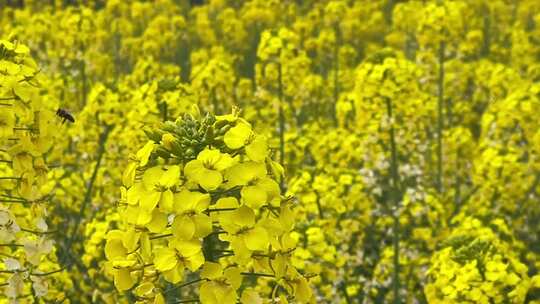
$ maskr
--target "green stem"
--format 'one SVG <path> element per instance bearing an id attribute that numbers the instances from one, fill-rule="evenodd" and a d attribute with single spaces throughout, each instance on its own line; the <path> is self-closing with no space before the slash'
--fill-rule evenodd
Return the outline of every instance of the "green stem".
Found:
<path id="1" fill-rule="evenodd" d="M 393 201 L 393 210 L 392 214 L 393 220 L 393 254 L 394 252 L 393 261 L 393 282 L 394 304 L 400 304 L 399 292 L 400 286 L 399 271 L 400 273 L 399 264 L 399 248 L 400 244 L 399 235 L 400 231 L 399 222 L 399 181 L 400 180 L 398 170 L 397 149 L 395 139 L 395 133 L 393 123 L 393 114 L 392 103 L 390 99 L 386 97 L 387 111 L 388 117 L 390 121 L 390 130 L 391 162 L 391 179 L 392 183 L 391 192 L 391 198 Z"/>
<path id="2" fill-rule="evenodd" d="M 320 220 L 324 218 L 324 212 L 322 206 L 320 202 L 320 196 L 318 192 L 319 191 L 315 191 L 316 197 L 316 202 L 318 210 Z"/>
<path id="3" fill-rule="evenodd" d="M 442 141 L 444 125 L 443 109 L 444 107 L 444 64 L 445 42 L 441 40 L 439 47 L 439 54 L 438 59 L 439 63 L 438 80 L 438 112 L 437 135 L 437 178 L 436 183 L 438 192 L 441 193 L 443 190 L 443 183 L 442 178 L 443 172 L 442 164 L 443 152 Z"/>
<path id="4" fill-rule="evenodd" d="M 170 233 L 168 234 L 158 235 L 150 237 L 149 239 L 152 240 L 157 239 L 164 238 L 172 236 L 172 233 Z"/>
<path id="5" fill-rule="evenodd" d="M 332 106 L 331 112 L 335 127 L 338 124 L 336 114 L 336 106 L 338 102 L 339 96 L 339 54 L 340 38 L 340 34 L 339 25 L 337 22 L 334 26 L 335 40 L 333 59 L 334 59 L 334 88 L 333 92 L 334 102 Z"/>
<path id="6" fill-rule="evenodd" d="M 226 254 L 217 255 L 216 258 L 217 259 L 223 258 L 226 257 L 230 257 L 236 255 L 233 253 L 224 253 Z"/>
<path id="7" fill-rule="evenodd" d="M 285 169 L 284 161 L 285 163 L 285 142 L 284 138 L 285 128 L 285 120 L 283 106 L 283 94 L 282 71 L 282 65 L 280 61 L 278 64 L 278 91 L 279 113 L 279 128 L 280 150 L 280 165 Z M 280 180 L 280 189 L 281 195 L 285 193 L 284 177 L 282 176 Z"/>
<path id="8" fill-rule="evenodd" d="M 347 304 L 351 304 L 352 302 L 347 292 L 346 285 L 346 284 L 347 283 L 343 282 L 339 285 L 339 288 L 342 292 L 345 298 Z"/>
<path id="9" fill-rule="evenodd" d="M 275 276 L 271 274 L 258 273 L 252 272 L 241 272 L 241 275 L 250 276 L 266 277 L 275 278 Z"/>
<path id="10" fill-rule="evenodd" d="M 90 180 L 87 185 L 87 190 L 85 194 L 84 199 L 81 205 L 73 230 L 67 242 L 66 248 L 67 252 L 71 250 L 71 246 L 79 227 L 81 221 L 84 216 L 84 214 L 86 207 L 91 201 L 94 184 L 100 167 L 103 155 L 105 152 L 105 144 L 107 140 L 109 134 L 114 127 L 111 125 L 107 125 L 104 130 L 101 134 L 99 140 L 99 146 L 97 156 L 97 160 Z"/>
<path id="11" fill-rule="evenodd" d="M 32 273 L 29 275 L 34 276 L 45 276 L 60 272 L 64 271 L 65 269 L 65 267 L 64 267 L 62 268 L 61 268 L 57 270 L 52 271 L 44 273 Z"/>
<path id="12" fill-rule="evenodd" d="M 88 87 L 86 71 L 86 64 L 85 60 L 81 60 L 81 68 L 80 66 L 81 72 L 81 83 L 82 89 L 81 87 L 82 103 L 83 107 L 86 105 L 87 101 L 87 95 Z M 85 47 L 81 46 L 82 52 L 84 55 L 84 48 Z"/>
<path id="13" fill-rule="evenodd" d="M 178 289 L 194 284 L 195 284 L 202 281 L 204 281 L 208 280 L 204 278 L 200 278 L 198 279 L 184 283 L 181 284 L 168 289 L 164 291 L 165 294 Z"/>
<path id="14" fill-rule="evenodd" d="M 40 235 L 49 234 L 54 234 L 58 232 L 57 230 L 49 231 L 39 231 L 33 230 L 22 228 L 21 227 L 21 231 L 22 231 L 26 232 Z"/>
<path id="15" fill-rule="evenodd" d="M 14 127 L 13 130 L 16 131 L 22 130 L 23 131 L 33 131 L 36 129 L 24 127 Z"/>
<path id="16" fill-rule="evenodd" d="M 23 204 L 28 203 L 28 201 L 18 200 L 1 199 L 0 199 L 0 202 L 5 203 L 19 203 Z"/>
<path id="17" fill-rule="evenodd" d="M 239 209 L 237 208 L 214 208 L 212 209 L 207 209 L 203 212 L 208 213 L 214 212 L 227 211 L 233 211 Z"/>
<path id="18" fill-rule="evenodd" d="M 386 22 L 390 25 L 392 25 L 393 19 L 392 17 L 393 9 L 395 5 L 395 0 L 388 0 L 387 3 L 384 8 L 384 15 Z"/>

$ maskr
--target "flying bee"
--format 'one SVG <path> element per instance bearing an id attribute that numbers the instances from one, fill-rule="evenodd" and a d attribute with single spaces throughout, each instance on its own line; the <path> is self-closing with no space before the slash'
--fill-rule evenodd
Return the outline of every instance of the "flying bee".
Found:
<path id="1" fill-rule="evenodd" d="M 61 108 L 60 108 L 56 111 L 56 115 L 63 119 L 62 122 L 63 125 L 66 121 L 73 123 L 75 122 L 73 115 L 66 110 Z"/>

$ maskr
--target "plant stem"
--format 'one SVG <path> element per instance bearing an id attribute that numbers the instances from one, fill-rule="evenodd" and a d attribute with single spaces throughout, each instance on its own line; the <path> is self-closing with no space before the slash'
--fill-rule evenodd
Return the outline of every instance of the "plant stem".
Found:
<path id="1" fill-rule="evenodd" d="M 80 70 L 81 74 L 81 87 L 82 85 L 81 91 L 82 108 L 86 105 L 87 101 L 88 84 L 86 72 L 86 63 L 84 59 L 82 59 L 80 64 L 81 64 Z M 81 48 L 84 55 L 84 53 L 85 49 L 82 45 Z"/>
<path id="2" fill-rule="evenodd" d="M 57 270 L 52 271 L 44 273 L 32 273 L 29 275 L 34 276 L 45 276 L 60 272 L 66 269 L 65 268 L 64 266 L 63 268 L 61 268 Z"/>
<path id="3" fill-rule="evenodd" d="M 400 304 L 399 293 L 400 286 L 399 271 L 400 273 L 399 264 L 399 245 L 400 247 L 399 238 L 399 206 L 400 196 L 398 167 L 397 150 L 395 139 L 395 133 L 393 123 L 392 103 L 390 99 L 386 97 L 388 119 L 390 120 L 390 130 L 391 162 L 391 198 L 393 201 L 393 210 L 392 214 L 393 220 L 393 273 L 393 282 L 394 304 Z"/>
<path id="4" fill-rule="evenodd" d="M 81 205 L 78 216 L 75 223 L 73 230 L 67 242 L 66 249 L 67 251 L 71 250 L 71 246 L 79 227 L 81 221 L 84 216 L 84 214 L 86 207 L 91 201 L 94 184 L 100 167 L 102 158 L 105 151 L 105 144 L 107 140 L 109 134 L 114 127 L 111 125 L 106 125 L 105 130 L 101 134 L 99 138 L 99 146 L 97 156 L 97 160 L 90 180 L 87 185 L 87 190 L 85 194 L 84 199 Z"/>
<path id="5" fill-rule="evenodd" d="M 33 230 L 22 228 L 21 227 L 21 231 L 22 231 L 39 235 L 50 234 L 54 234 L 58 232 L 57 230 L 47 231 L 39 231 Z"/>
<path id="6" fill-rule="evenodd" d="M 18 130 L 25 131 L 33 131 L 36 129 L 24 127 L 14 127 L 13 130 L 16 131 L 20 131 Z"/>
<path id="7" fill-rule="evenodd" d="M 249 276 L 248 275 L 252 276 L 267 277 L 274 278 L 275 276 L 271 274 L 258 273 L 252 272 L 241 272 L 241 275 Z"/>
<path id="8" fill-rule="evenodd" d="M 207 209 L 203 212 L 208 213 L 214 212 L 229 211 L 233 211 L 239 209 L 237 208 L 214 208 L 212 209 Z"/>
<path id="9" fill-rule="evenodd" d="M 204 281 L 208 280 L 204 278 L 200 278 L 198 279 L 181 284 L 168 289 L 164 291 L 164 293 L 168 293 L 170 292 L 178 289 L 187 286 L 203 281 Z"/>
<path id="10" fill-rule="evenodd" d="M 339 25 L 337 22 L 334 26 L 335 39 L 334 52 L 333 56 L 334 58 L 334 89 L 333 93 L 334 101 L 331 112 L 335 127 L 338 125 L 336 114 L 336 106 L 338 102 L 339 96 L 339 54 L 340 38 L 340 34 Z"/>
<path id="11" fill-rule="evenodd" d="M 150 237 L 148 238 L 151 240 L 157 239 L 164 238 L 172 236 L 172 233 L 170 233 L 168 234 L 158 235 Z"/>
<path id="12" fill-rule="evenodd" d="M 28 203 L 28 201 L 8 199 L 0 199 L 0 202 L 5 203 L 19 203 L 23 204 Z"/>
<path id="13" fill-rule="evenodd" d="M 283 106 L 283 95 L 282 72 L 282 65 L 280 61 L 278 64 L 278 91 L 279 113 L 279 128 L 280 150 L 280 165 L 285 168 L 284 164 L 285 158 L 285 142 L 284 138 L 285 128 L 285 120 Z M 280 180 L 280 189 L 281 195 L 285 193 L 284 177 L 282 176 Z"/>
<path id="14" fill-rule="evenodd" d="M 437 177 L 436 184 L 438 192 L 441 193 L 443 190 L 442 177 L 443 173 L 442 162 L 443 155 L 442 140 L 444 125 L 443 109 L 444 107 L 444 64 L 445 42 L 441 40 L 439 47 L 439 55 L 438 62 L 439 60 L 438 83 L 438 112 L 437 135 Z"/>
<path id="15" fill-rule="evenodd" d="M 318 210 L 320 220 L 324 218 L 324 212 L 322 206 L 320 202 L 320 196 L 318 192 L 319 191 L 315 191 L 316 197 L 316 202 Z"/>
<path id="16" fill-rule="evenodd" d="M 353 303 L 352 302 L 347 292 L 346 284 L 347 283 L 343 282 L 339 285 L 339 288 L 342 292 L 345 298 L 347 304 Z"/>

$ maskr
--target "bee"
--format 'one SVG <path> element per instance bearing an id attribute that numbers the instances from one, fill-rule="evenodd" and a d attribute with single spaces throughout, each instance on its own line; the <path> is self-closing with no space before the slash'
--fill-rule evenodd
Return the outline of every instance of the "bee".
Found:
<path id="1" fill-rule="evenodd" d="M 63 119 L 62 122 L 63 125 L 66 121 L 73 123 L 75 122 L 73 115 L 66 110 L 61 108 L 60 108 L 56 111 L 56 115 Z"/>

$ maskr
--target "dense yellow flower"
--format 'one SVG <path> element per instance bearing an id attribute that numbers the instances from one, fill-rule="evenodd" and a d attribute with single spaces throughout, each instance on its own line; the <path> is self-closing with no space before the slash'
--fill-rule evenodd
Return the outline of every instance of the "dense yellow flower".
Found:
<path id="1" fill-rule="evenodd" d="M 223 183 L 223 176 L 222 172 L 233 165 L 236 161 L 228 154 L 224 154 L 217 150 L 209 149 L 204 149 L 197 157 L 197 159 L 193 160 L 186 164 L 184 169 L 184 173 L 189 180 L 198 184 L 205 190 L 209 191 L 217 189 Z"/>

